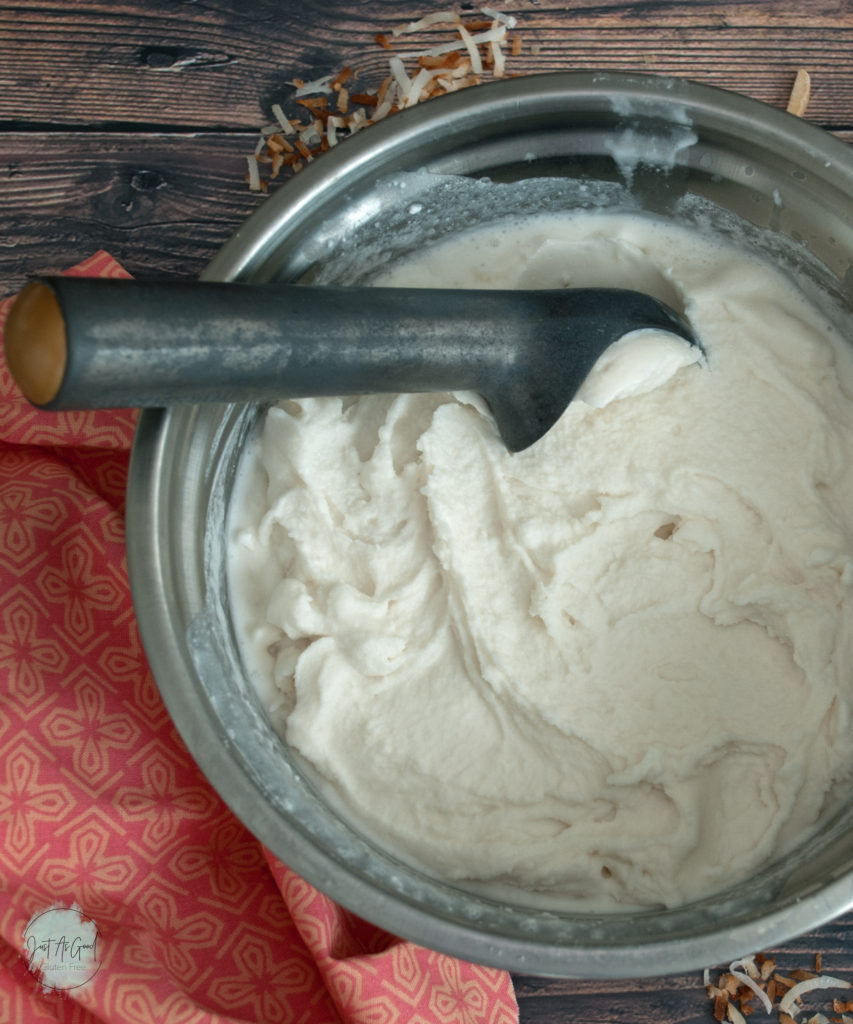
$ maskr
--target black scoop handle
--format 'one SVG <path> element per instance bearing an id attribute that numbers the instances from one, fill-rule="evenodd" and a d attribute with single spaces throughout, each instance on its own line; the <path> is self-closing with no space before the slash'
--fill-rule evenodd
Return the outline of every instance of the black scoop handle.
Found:
<path id="1" fill-rule="evenodd" d="M 304 397 L 392 392 L 478 391 L 489 402 L 504 440 L 513 451 L 525 447 L 548 429 L 564 409 L 604 348 L 630 331 L 653 326 L 692 340 L 688 324 L 666 307 L 647 295 L 612 288 L 545 291 L 372 288 L 178 281 L 151 283 L 126 280 L 50 277 L 28 284 L 12 308 L 6 330 L 6 361 L 25 393 L 36 405 L 49 410 L 154 406 L 206 402 L 262 401 Z"/>

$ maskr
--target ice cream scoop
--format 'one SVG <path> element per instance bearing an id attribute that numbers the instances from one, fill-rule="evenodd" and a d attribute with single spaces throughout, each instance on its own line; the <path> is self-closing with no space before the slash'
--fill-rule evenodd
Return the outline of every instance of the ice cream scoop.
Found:
<path id="1" fill-rule="evenodd" d="M 606 348 L 632 332 L 651 329 L 668 332 L 699 346 L 687 319 L 650 295 L 623 289 L 494 290 L 342 287 L 178 281 L 150 283 L 127 280 L 44 277 L 27 284 L 13 305 L 5 330 L 5 355 L 11 372 L 29 401 L 46 410 L 164 406 L 205 402 L 259 401 L 386 392 L 477 391 L 487 401 L 505 445 L 518 452 L 537 441 L 558 419 Z"/>

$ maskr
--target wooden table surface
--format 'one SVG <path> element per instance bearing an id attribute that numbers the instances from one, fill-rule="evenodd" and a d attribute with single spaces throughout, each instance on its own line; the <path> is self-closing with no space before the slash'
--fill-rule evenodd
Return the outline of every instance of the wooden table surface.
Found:
<path id="1" fill-rule="evenodd" d="M 59 0 L 25 3 L 5 0 L 0 7 L 0 296 L 16 291 L 30 274 L 63 268 L 105 247 L 134 275 L 195 275 L 265 196 L 249 191 L 244 176 L 261 126 L 270 123 L 272 103 L 288 104 L 294 76 L 309 80 L 350 66 L 360 70 L 359 89 L 376 88 L 388 69 L 388 54 L 376 43 L 375 34 L 449 5 L 435 0 Z M 812 92 L 806 117 L 853 143 L 853 0 L 731 0 L 721 3 L 605 0 L 494 0 L 493 6 L 515 14 L 523 47 L 507 69 L 514 74 L 597 68 L 665 73 L 733 89 L 777 106 L 785 106 L 798 67 L 811 72 Z M 597 983 L 515 977 L 522 1022 L 694 1022 L 714 1020 L 698 974 L 640 981 Z M 822 951 L 824 971 L 853 978 L 853 914 L 787 945 L 778 955 L 788 967 L 810 967 L 815 951 Z M 464 1 L 455 9 L 470 13 L 476 5 Z"/>

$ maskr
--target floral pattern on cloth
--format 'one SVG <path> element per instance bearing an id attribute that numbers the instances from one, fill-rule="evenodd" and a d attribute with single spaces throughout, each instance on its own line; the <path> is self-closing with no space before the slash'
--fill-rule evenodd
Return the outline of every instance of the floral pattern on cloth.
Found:
<path id="1" fill-rule="evenodd" d="M 136 416 L 132 411 L 43 414 L 26 403 L 0 359 L 0 925 L 0 1021 L 138 1024 L 223 1024 L 227 1022 L 467 1024 L 513 1024 L 519 1017 L 511 980 L 506 972 L 465 963 L 396 938 L 345 911 L 289 870 L 239 823 L 201 774 L 176 732 L 151 675 L 136 628 L 127 578 L 123 517 L 127 469 Z M 34 975 L 26 931 L 35 917 L 55 906 L 73 907 L 97 926 L 97 970 L 78 987 L 55 987 Z M 68 273 L 84 276 L 128 276 L 107 253 L 100 253 Z M 9 298 L 0 304 L 0 331 L 11 304 Z"/>

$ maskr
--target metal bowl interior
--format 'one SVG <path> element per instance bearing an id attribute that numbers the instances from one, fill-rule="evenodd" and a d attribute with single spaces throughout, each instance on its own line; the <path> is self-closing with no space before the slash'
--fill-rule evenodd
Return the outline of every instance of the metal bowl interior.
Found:
<path id="1" fill-rule="evenodd" d="M 396 254 L 469 224 L 548 208 L 627 207 L 700 224 L 705 217 L 786 265 L 807 287 L 831 297 L 844 317 L 853 300 L 853 157 L 841 143 L 813 126 L 745 98 L 688 82 L 651 76 L 581 73 L 534 76 L 472 89 L 404 111 L 331 151 L 274 194 L 225 246 L 204 274 L 209 279 L 359 281 Z M 465 959 L 541 975 L 596 978 L 672 973 L 723 962 L 810 930 L 853 906 L 853 810 L 838 817 L 795 853 L 720 895 L 678 909 L 585 915 L 495 900 L 466 885 L 445 883 L 407 865 L 351 825 L 271 728 L 241 665 L 231 625 L 223 551 L 229 497 L 242 452 L 263 411 L 255 406 L 208 406 L 144 412 L 140 420 L 131 466 L 128 501 L 128 554 L 134 600 L 145 649 L 169 712 L 198 764 L 244 824 L 291 868 L 346 907 L 400 936 Z"/>

